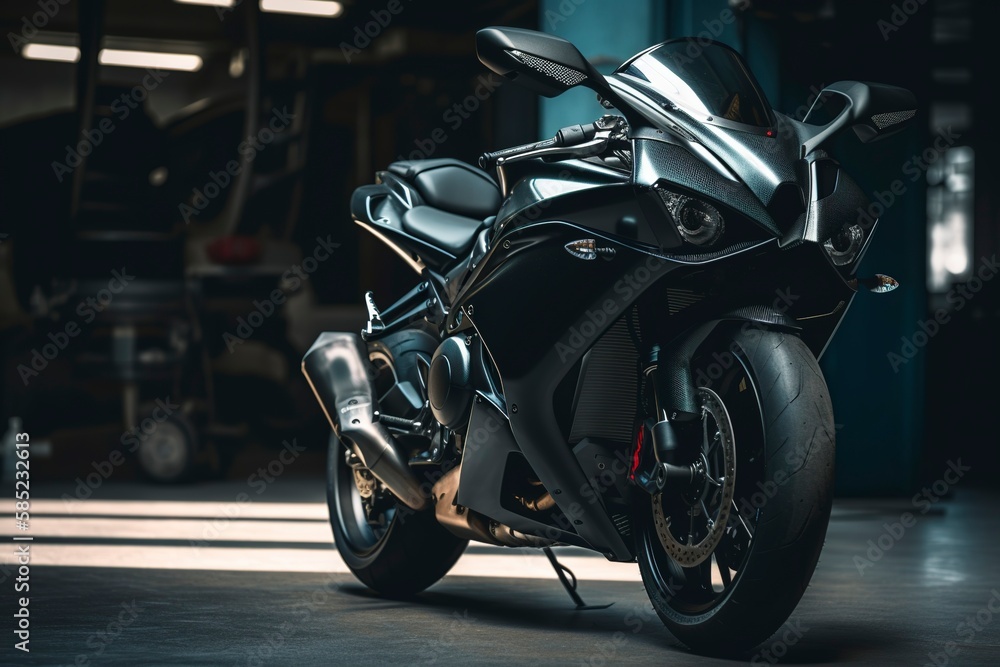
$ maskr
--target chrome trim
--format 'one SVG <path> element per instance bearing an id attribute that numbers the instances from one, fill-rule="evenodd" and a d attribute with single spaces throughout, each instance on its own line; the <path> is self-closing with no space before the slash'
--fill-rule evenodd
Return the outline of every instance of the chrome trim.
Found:
<path id="1" fill-rule="evenodd" d="M 836 314 L 842 310 L 845 306 L 846 302 L 842 300 L 838 303 L 835 309 L 827 313 L 820 314 L 811 316 L 800 317 L 794 318 L 798 321 L 805 321 L 809 320 L 822 318 L 831 316 Z"/>
<path id="2" fill-rule="evenodd" d="M 422 261 L 413 258 L 407 250 L 403 248 L 388 237 L 366 222 L 354 218 L 355 223 L 367 230 L 382 241 L 394 251 L 420 276 L 426 268 Z"/>

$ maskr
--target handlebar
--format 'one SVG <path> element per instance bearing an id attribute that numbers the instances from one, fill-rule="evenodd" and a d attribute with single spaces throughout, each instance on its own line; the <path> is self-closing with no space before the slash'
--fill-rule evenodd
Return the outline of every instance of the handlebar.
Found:
<path id="1" fill-rule="evenodd" d="M 591 124 L 570 126 L 560 129 L 553 138 L 497 151 L 484 153 L 479 160 L 481 168 L 488 170 L 496 166 L 497 162 L 502 158 L 506 159 L 527 153 L 548 148 L 563 147 L 571 147 L 591 140 L 597 135 L 599 121 Z"/>

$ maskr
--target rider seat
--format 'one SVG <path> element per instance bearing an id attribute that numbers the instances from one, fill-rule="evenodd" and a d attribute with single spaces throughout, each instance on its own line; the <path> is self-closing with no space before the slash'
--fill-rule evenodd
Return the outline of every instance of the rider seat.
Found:
<path id="1" fill-rule="evenodd" d="M 497 214 L 502 201 L 498 186 L 485 172 L 461 161 L 445 158 L 401 161 L 390 164 L 387 171 L 411 184 L 421 198 L 424 205 L 417 205 L 407 211 L 402 218 L 403 229 L 413 236 L 443 249 L 457 257 L 468 252 L 479 233 L 490 225 L 486 219 Z"/>

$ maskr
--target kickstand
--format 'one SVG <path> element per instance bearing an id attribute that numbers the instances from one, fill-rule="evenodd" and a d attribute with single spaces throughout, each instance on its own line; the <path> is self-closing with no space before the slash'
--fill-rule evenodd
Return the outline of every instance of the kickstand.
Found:
<path id="1" fill-rule="evenodd" d="M 587 605 L 577 592 L 577 580 L 573 572 L 567 567 L 559 562 L 554 553 L 550 547 L 543 547 L 543 551 L 549 560 L 556 572 L 559 579 L 567 592 L 575 603 L 577 610 L 591 610 L 606 609 L 615 603 L 600 605 Z"/>

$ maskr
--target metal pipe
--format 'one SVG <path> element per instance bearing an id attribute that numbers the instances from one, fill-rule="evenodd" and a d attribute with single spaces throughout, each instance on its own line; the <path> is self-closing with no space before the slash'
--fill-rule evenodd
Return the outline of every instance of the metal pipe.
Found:
<path id="1" fill-rule="evenodd" d="M 303 359 L 302 369 L 331 426 L 341 439 L 353 443 L 362 462 L 399 500 L 415 510 L 425 509 L 429 504 L 429 499 L 421 490 L 420 485 L 410 468 L 407 460 L 395 446 L 396 441 L 385 426 L 376 420 L 378 405 L 371 379 L 373 369 L 368 362 L 366 345 L 356 333 L 327 332 L 320 335 Z"/>

